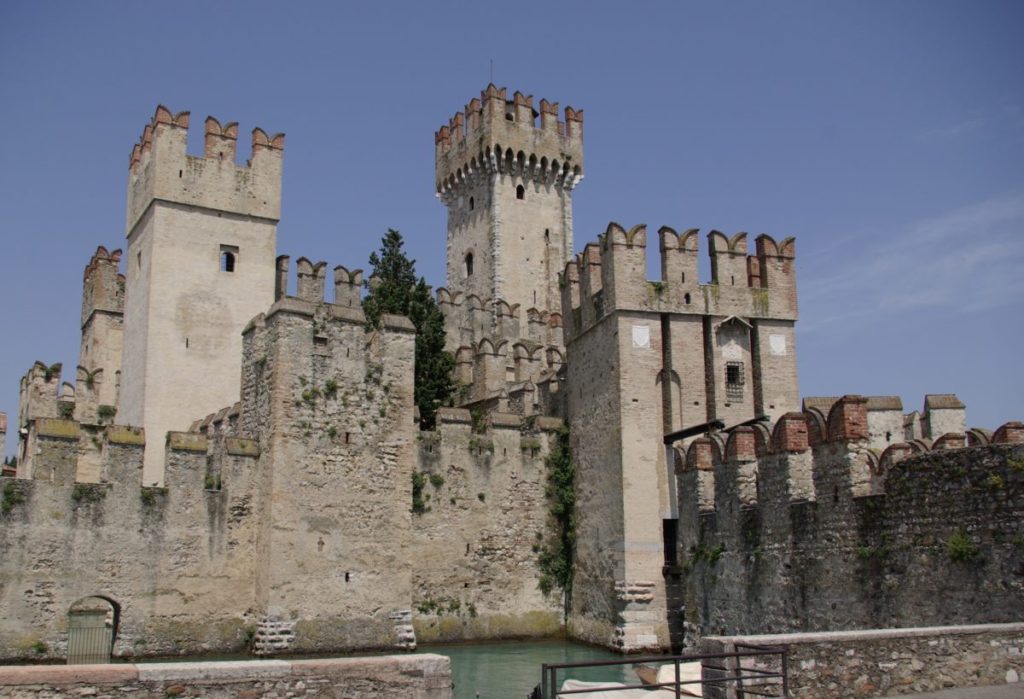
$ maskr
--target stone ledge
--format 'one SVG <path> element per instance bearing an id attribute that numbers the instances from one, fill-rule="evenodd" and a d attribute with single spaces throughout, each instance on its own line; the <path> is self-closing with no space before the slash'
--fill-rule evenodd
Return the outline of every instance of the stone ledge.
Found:
<path id="1" fill-rule="evenodd" d="M 102 665 L 47 665 L 25 666 L 0 666 L 0 687 L 13 685 L 92 684 L 110 684 L 134 682 L 138 679 L 138 672 L 135 665 L 106 664 Z"/>
<path id="2" fill-rule="evenodd" d="M 0 686 L 21 686 L 60 687 L 63 691 L 70 690 L 69 685 L 113 686 L 148 683 L 159 687 L 160 683 L 171 682 L 193 683 L 200 685 L 211 682 L 226 685 L 256 681 L 298 677 L 315 677 L 365 679 L 386 683 L 396 689 L 418 687 L 424 690 L 442 690 L 428 695 L 440 699 L 450 697 L 451 677 L 450 659 L 442 654 L 425 654 L 298 660 L 255 660 L 196 662 L 86 665 L 40 665 L 0 666 Z"/>
<path id="3" fill-rule="evenodd" d="M 248 679 L 284 677 L 290 675 L 292 662 L 278 660 L 243 660 L 241 661 L 228 661 L 138 664 L 133 666 L 137 671 L 139 680 L 149 682 L 171 681 Z"/>
<path id="4" fill-rule="evenodd" d="M 39 418 L 34 421 L 34 426 L 37 436 L 44 437 L 73 440 L 78 438 L 79 427 L 77 422 L 71 420 L 67 420 L 52 418 Z"/>
<path id="5" fill-rule="evenodd" d="M 1024 622 L 1012 623 L 987 624 L 955 626 L 852 630 L 847 631 L 725 636 L 705 636 L 705 640 L 724 643 L 739 643 L 769 645 L 804 644 L 896 639 L 901 638 L 917 638 L 941 636 L 974 635 L 994 633 L 1024 633 Z"/>
<path id="6" fill-rule="evenodd" d="M 256 440 L 245 438 L 232 438 L 230 437 L 225 439 L 225 447 L 228 454 L 238 456 L 258 457 L 261 452 L 259 444 Z"/>
<path id="7" fill-rule="evenodd" d="M 108 426 L 106 429 L 106 435 L 108 443 L 124 445 L 141 446 L 145 446 L 145 433 L 144 429 L 140 427 L 122 426 Z"/>
<path id="8" fill-rule="evenodd" d="M 173 450 L 207 453 L 208 441 L 206 436 L 201 434 L 184 432 L 167 432 L 167 446 Z"/>

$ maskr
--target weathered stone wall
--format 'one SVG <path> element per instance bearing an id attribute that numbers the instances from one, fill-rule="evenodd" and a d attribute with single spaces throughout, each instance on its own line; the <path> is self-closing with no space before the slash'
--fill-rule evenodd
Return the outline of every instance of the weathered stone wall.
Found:
<path id="1" fill-rule="evenodd" d="M 240 427 L 260 437 L 263 478 L 260 488 L 263 514 L 257 549 L 256 598 L 267 623 L 292 625 L 287 648 L 293 651 L 356 648 L 388 648 L 400 643 L 395 614 L 407 620 L 411 598 L 409 493 L 414 455 L 413 385 L 414 328 L 406 318 L 384 315 L 380 330 L 367 333 L 361 310 L 323 303 L 323 287 L 306 290 L 306 298 L 282 298 L 246 328 Z"/>
<path id="2" fill-rule="evenodd" d="M 229 443 L 212 476 L 207 439 L 201 435 L 169 434 L 166 452 L 166 488 L 142 487 L 144 437 L 139 429 L 109 427 L 99 434 L 80 433 L 76 422 L 40 419 L 33 426 L 31 439 L 37 465 L 33 479 L 2 479 L 3 502 L 0 547 L 5 553 L 0 571 L 0 605 L 5 611 L 0 622 L 0 654 L 9 658 L 62 658 L 67 648 L 67 613 L 72 604 L 85 597 L 101 596 L 115 602 L 118 615 L 114 654 L 125 656 L 237 650 L 245 646 L 247 631 L 253 624 L 253 550 L 258 516 L 254 511 L 255 444 L 246 449 L 242 439 Z M 82 441 L 95 439 L 102 454 L 101 483 L 75 482 Z"/>
<path id="3" fill-rule="evenodd" d="M 706 637 L 701 642 L 701 652 L 732 652 L 744 644 L 787 648 L 788 652 L 789 697 L 823 699 L 903 695 L 957 687 L 971 687 L 1017 683 L 1024 674 L 1024 623 L 979 625 L 794 634 Z"/>
<path id="4" fill-rule="evenodd" d="M 705 439 L 692 444 L 686 462 L 679 461 L 680 535 L 678 552 L 687 601 L 687 620 L 715 634 L 910 626 L 1015 621 L 1024 613 L 1024 528 L 1024 445 L 1003 443 L 969 448 L 948 448 L 949 440 L 937 442 L 935 449 L 911 456 L 920 445 L 894 444 L 880 457 L 868 448 L 866 400 L 850 396 L 835 402 L 826 425 L 818 424 L 814 413 L 786 415 L 770 435 L 765 428 L 734 429 L 725 444 Z M 996 433 L 1013 438 L 1018 432 L 1004 428 Z M 709 486 L 715 490 L 713 502 L 705 496 Z"/>
<path id="5" fill-rule="evenodd" d="M 87 666 L 40 666 L 0 667 L 0 697 L 23 699 L 91 696 L 100 699 L 124 698 L 139 699 L 156 696 L 206 697 L 212 699 L 229 699 L 235 697 L 333 697 L 349 699 L 375 699 L 379 697 L 407 697 L 413 699 L 449 699 L 453 696 L 450 660 L 442 655 L 422 654 L 417 655 L 284 661 L 280 660 Z"/>
<path id="6" fill-rule="evenodd" d="M 537 556 L 541 545 L 554 534 L 550 529 L 546 462 L 560 421 L 542 417 L 523 422 L 517 415 L 493 413 L 486 417 L 487 425 L 474 426 L 469 410 L 441 409 L 436 431 L 419 433 L 417 466 L 419 498 L 414 505 L 412 543 L 410 548 L 413 582 L 414 625 L 419 642 L 484 638 L 538 637 L 556 634 L 561 626 L 562 606 L 558 594 L 543 595 L 538 586 Z"/>

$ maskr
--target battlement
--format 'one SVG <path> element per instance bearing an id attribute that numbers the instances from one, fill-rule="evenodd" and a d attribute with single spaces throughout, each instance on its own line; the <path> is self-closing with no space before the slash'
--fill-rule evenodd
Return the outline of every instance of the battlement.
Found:
<path id="1" fill-rule="evenodd" d="M 204 153 L 201 158 L 186 154 L 190 114 L 186 111 L 175 114 L 160 104 L 132 151 L 129 161 L 129 191 L 126 229 L 130 234 L 153 200 L 202 207 L 222 212 L 277 221 L 280 216 L 281 168 L 285 136 L 281 133 L 271 136 L 258 127 L 252 130 L 251 157 L 243 167 L 235 164 L 238 126 L 234 121 L 223 126 L 216 118 L 208 117 L 204 125 Z"/>
<path id="2" fill-rule="evenodd" d="M 893 443 L 883 449 L 873 448 L 869 443 L 869 399 L 862 396 L 848 395 L 832 401 L 826 417 L 818 406 L 823 399 L 806 399 L 804 411 L 787 413 L 770 426 L 760 424 L 735 428 L 725 433 L 714 432 L 694 440 L 685 448 L 675 449 L 675 469 L 678 474 L 705 472 L 708 478 L 718 478 L 722 469 L 731 464 L 757 462 L 778 457 L 782 462 L 765 462 L 761 468 L 790 483 L 802 483 L 804 487 L 794 490 L 793 501 L 817 500 L 827 494 L 808 490 L 812 482 L 820 489 L 825 478 L 810 478 L 809 462 L 799 455 L 810 455 L 814 463 L 827 461 L 833 465 L 829 483 L 836 477 L 834 468 L 844 468 L 850 472 L 842 479 L 851 488 L 850 497 L 885 493 L 886 473 L 904 459 L 934 451 L 943 451 L 999 444 L 1024 444 L 1024 424 L 1017 422 L 1006 423 L 993 432 L 974 427 L 966 433 L 945 433 L 934 438 Z M 757 492 L 745 489 L 745 504 L 757 504 Z M 712 509 L 712 503 L 704 498 L 703 510 Z M 782 467 L 791 471 L 787 474 L 778 473 Z M 710 492 L 706 485 L 696 492 Z M 834 495 L 830 489 L 826 496 L 830 498 Z"/>
<path id="3" fill-rule="evenodd" d="M 83 328 L 96 312 L 123 315 L 124 307 L 125 276 L 118 271 L 123 250 L 117 249 L 110 253 L 104 246 L 99 246 L 86 266 L 83 275 L 83 292 L 81 322 Z"/>
<path id="4" fill-rule="evenodd" d="M 583 176 L 582 122 L 583 112 L 566 106 L 563 121 L 558 120 L 558 104 L 541 99 L 539 112 L 534 109 L 532 96 L 517 91 L 509 101 L 506 88 L 498 88 L 491 84 L 452 118 L 435 133 L 435 152 L 437 192 L 442 196 L 466 182 L 487 173 L 509 174 L 555 186 L 572 189 Z"/>
<path id="5" fill-rule="evenodd" d="M 442 286 L 436 292 L 436 301 L 445 318 L 446 336 L 450 350 L 454 352 L 458 347 L 477 345 L 483 338 L 514 343 L 523 340 L 533 343 L 560 347 L 563 345 L 561 332 L 562 318 L 560 313 L 532 307 L 523 312 L 519 304 L 510 304 L 502 299 L 483 299 L 472 293 L 451 292 Z"/>
<path id="6" fill-rule="evenodd" d="M 311 303 L 330 303 L 334 305 L 352 309 L 361 315 L 361 291 L 364 285 L 364 273 L 362 269 L 349 269 L 341 265 L 335 266 L 333 278 L 334 284 L 333 301 L 328 301 L 326 294 L 326 275 L 327 263 L 323 261 L 315 263 L 304 257 L 300 257 L 296 262 L 296 298 Z M 276 259 L 275 300 L 280 300 L 287 296 L 290 265 L 290 256 L 282 255 Z"/>
<path id="7" fill-rule="evenodd" d="M 1020 497 L 1024 483 L 1018 463 L 1024 454 L 1024 424 L 1010 421 L 993 432 L 977 429 L 891 444 L 883 449 L 872 448 L 871 412 L 901 409 L 894 397 L 847 396 L 833 399 L 807 399 L 804 412 L 787 413 L 772 425 L 745 426 L 704 436 L 675 451 L 674 465 L 679 503 L 678 573 L 697 604 L 687 619 L 707 629 L 784 631 L 968 623 L 974 620 L 1007 621 L 1018 617 L 1020 604 L 1012 573 L 1022 558 L 1019 545 Z M 947 396 L 931 403 L 956 406 L 959 401 Z"/>
<path id="8" fill-rule="evenodd" d="M 791 321 L 797 318 L 795 267 L 795 238 L 786 238 L 780 243 L 766 233 L 756 237 L 756 254 L 748 255 L 746 232 L 728 238 L 716 229 L 708 233 L 713 278 L 706 284 L 700 283 L 698 276 L 698 229 L 689 229 L 680 234 L 670 227 L 659 228 L 661 281 L 646 280 L 647 227 L 642 223 L 627 230 L 613 221 L 605 232 L 567 264 L 560 278 L 566 338 L 581 333 L 615 310 L 644 311 L 726 317 L 731 316 Z"/>

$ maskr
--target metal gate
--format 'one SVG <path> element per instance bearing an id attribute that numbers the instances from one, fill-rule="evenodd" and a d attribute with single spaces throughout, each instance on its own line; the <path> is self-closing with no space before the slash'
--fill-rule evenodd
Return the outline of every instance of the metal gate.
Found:
<path id="1" fill-rule="evenodd" d="M 70 611 L 68 622 L 68 664 L 102 664 L 110 662 L 113 634 L 113 626 L 108 620 L 108 612 L 90 609 L 81 611 Z"/>

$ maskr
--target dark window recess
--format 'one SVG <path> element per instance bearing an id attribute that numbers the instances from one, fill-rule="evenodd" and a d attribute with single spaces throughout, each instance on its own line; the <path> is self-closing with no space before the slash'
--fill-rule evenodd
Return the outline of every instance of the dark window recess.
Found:
<path id="1" fill-rule="evenodd" d="M 734 400 L 742 399 L 743 393 L 744 378 L 743 363 L 731 361 L 726 363 L 726 390 L 727 398 Z"/>
<path id="2" fill-rule="evenodd" d="M 473 272 L 474 261 L 472 253 L 468 253 L 465 257 L 465 273 L 467 277 L 472 276 Z"/>
<path id="3" fill-rule="evenodd" d="M 469 209 L 470 211 L 474 210 L 475 206 L 475 200 L 472 196 L 469 199 Z"/>
<path id="4" fill-rule="evenodd" d="M 525 187 L 522 185 L 518 185 L 516 189 L 516 198 L 519 200 L 523 200 L 525 197 Z"/>
<path id="5" fill-rule="evenodd" d="M 663 538 L 664 564 L 671 567 L 678 565 L 677 548 L 678 519 L 663 519 Z"/>
<path id="6" fill-rule="evenodd" d="M 236 253 L 227 250 L 221 252 L 220 261 L 220 269 L 221 271 L 230 273 L 235 271 L 236 261 Z"/>

